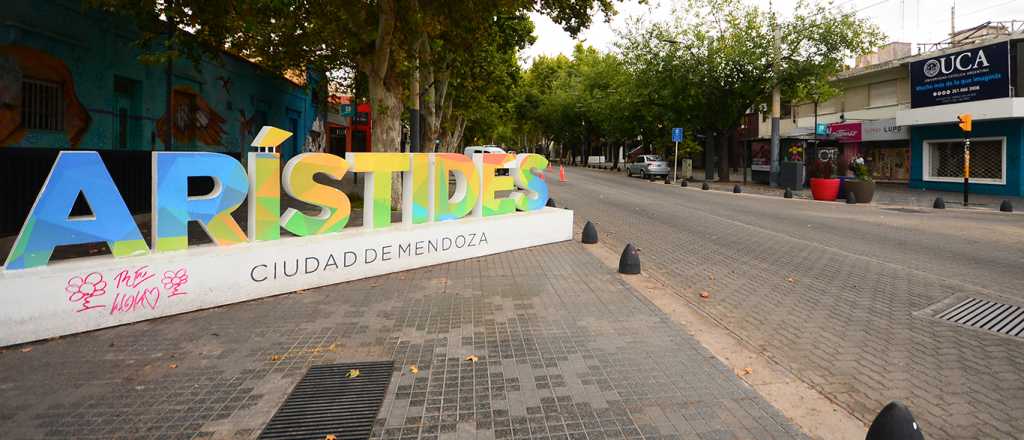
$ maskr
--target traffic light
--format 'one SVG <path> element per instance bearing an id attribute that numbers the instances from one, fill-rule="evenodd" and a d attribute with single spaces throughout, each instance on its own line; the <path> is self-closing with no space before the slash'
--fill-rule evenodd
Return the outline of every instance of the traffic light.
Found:
<path id="1" fill-rule="evenodd" d="M 972 132 L 972 118 L 970 114 L 962 114 L 957 116 L 959 121 L 959 128 L 964 132 Z"/>

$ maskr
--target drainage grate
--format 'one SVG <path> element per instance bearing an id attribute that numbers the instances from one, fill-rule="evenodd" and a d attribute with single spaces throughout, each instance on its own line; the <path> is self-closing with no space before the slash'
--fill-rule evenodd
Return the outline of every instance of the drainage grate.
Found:
<path id="1" fill-rule="evenodd" d="M 973 328 L 986 330 L 1014 337 L 1024 337 L 1024 308 L 1017 306 L 990 301 L 982 299 L 969 297 L 956 305 L 940 313 L 936 316 L 940 319 Z"/>
<path id="2" fill-rule="evenodd" d="M 305 376 L 301 379 L 261 433 L 259 439 L 311 439 L 322 440 L 332 433 L 337 439 L 366 439 L 370 436 L 373 425 L 383 402 L 392 375 L 393 361 L 319 365 L 311 366 Z M 346 377 L 352 369 L 358 369 L 360 373 L 355 379 Z"/>

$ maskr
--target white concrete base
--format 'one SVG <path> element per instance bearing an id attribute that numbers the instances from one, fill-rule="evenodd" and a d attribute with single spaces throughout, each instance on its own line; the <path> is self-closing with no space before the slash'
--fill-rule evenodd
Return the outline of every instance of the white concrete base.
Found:
<path id="1" fill-rule="evenodd" d="M 387 230 L 346 229 L 340 233 L 220 247 L 209 245 L 182 251 L 119 259 L 108 256 L 82 258 L 55 262 L 40 268 L 0 272 L 0 346 L 9 345 L 134 322 L 384 274 L 572 239 L 573 212 L 561 209 L 545 208 L 538 211 L 485 218 L 472 218 L 408 227 L 397 224 Z"/>

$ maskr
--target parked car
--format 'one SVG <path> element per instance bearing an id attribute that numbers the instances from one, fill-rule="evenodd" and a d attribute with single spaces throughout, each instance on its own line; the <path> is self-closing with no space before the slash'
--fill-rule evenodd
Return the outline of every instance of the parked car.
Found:
<path id="1" fill-rule="evenodd" d="M 640 155 L 630 161 L 625 167 L 627 176 L 639 175 L 643 178 L 648 178 L 654 176 L 665 176 L 669 174 L 671 170 L 667 163 L 659 155 Z"/>
<path id="2" fill-rule="evenodd" d="M 469 146 L 464 149 L 464 154 L 471 158 L 476 154 L 506 154 L 506 151 L 495 145 L 485 145 L 483 146 Z M 509 169 L 498 169 L 495 175 L 501 176 L 505 176 L 509 175 Z"/>

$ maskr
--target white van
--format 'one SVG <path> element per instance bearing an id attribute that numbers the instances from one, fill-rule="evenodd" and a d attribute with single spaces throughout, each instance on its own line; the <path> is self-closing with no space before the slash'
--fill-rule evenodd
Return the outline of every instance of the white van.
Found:
<path id="1" fill-rule="evenodd" d="M 471 157 L 475 154 L 481 153 L 486 154 L 505 154 L 506 152 L 501 148 L 495 145 L 486 145 L 482 146 L 469 146 L 464 149 L 464 155 Z"/>
<path id="2" fill-rule="evenodd" d="M 472 146 L 464 148 L 464 154 L 471 158 L 476 154 L 506 154 L 506 151 L 495 145 L 484 145 L 482 146 Z M 499 176 L 505 176 L 509 175 L 508 169 L 498 169 L 495 174 Z"/>

